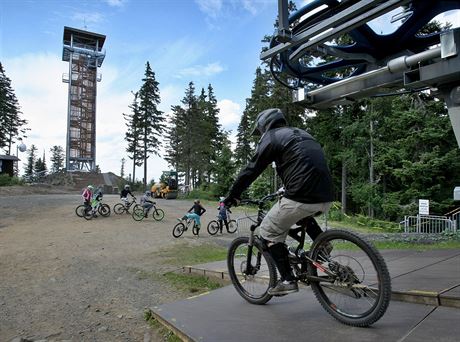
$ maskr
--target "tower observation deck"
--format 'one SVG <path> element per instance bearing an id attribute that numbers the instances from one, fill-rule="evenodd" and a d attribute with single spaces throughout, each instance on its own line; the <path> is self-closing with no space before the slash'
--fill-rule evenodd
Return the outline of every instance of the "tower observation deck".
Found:
<path id="1" fill-rule="evenodd" d="M 96 164 L 95 160 L 96 154 L 96 99 L 97 93 L 96 84 L 101 81 L 101 75 L 97 73 L 105 58 L 105 53 L 102 49 L 106 36 L 99 34 L 68 27 L 64 27 L 62 60 L 69 63 L 69 72 L 62 75 L 62 81 L 69 84 L 68 91 L 67 131 L 66 146 L 66 171 L 94 171 Z"/>

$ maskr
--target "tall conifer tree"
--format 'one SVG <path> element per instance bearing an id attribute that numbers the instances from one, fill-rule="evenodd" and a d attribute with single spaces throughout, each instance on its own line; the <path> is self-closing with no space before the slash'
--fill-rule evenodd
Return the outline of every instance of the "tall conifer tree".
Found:
<path id="1" fill-rule="evenodd" d="M 149 62 L 147 62 L 146 65 L 145 77 L 141 80 L 144 82 L 139 91 L 139 112 L 140 118 L 138 136 L 139 134 L 139 144 L 142 152 L 144 168 L 144 175 L 143 179 L 144 187 L 145 189 L 147 182 L 147 160 L 151 153 L 159 155 L 159 149 L 161 145 L 162 133 L 164 129 L 163 116 L 163 112 L 158 109 L 158 106 L 161 102 L 159 90 L 159 84 L 155 78 L 155 74 L 151 68 Z"/>

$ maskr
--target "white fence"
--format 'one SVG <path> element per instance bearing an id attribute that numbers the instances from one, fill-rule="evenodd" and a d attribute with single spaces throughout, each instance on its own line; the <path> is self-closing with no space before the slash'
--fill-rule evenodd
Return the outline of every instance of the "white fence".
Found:
<path id="1" fill-rule="evenodd" d="M 457 216 L 455 215 L 450 218 L 444 216 L 424 215 L 419 215 L 415 216 L 405 216 L 404 220 L 400 222 L 400 228 L 404 227 L 404 233 L 442 233 L 448 231 L 456 232 L 458 224 Z"/>

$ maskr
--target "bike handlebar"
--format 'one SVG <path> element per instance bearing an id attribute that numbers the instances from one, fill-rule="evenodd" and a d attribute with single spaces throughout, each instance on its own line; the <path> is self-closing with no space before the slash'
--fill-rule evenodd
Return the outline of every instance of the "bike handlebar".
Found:
<path id="1" fill-rule="evenodd" d="M 239 202 L 242 204 L 251 204 L 260 205 L 275 198 L 282 196 L 284 193 L 284 189 L 281 189 L 275 192 L 276 193 L 269 194 L 265 196 L 260 199 L 256 200 L 250 199 L 244 199 Z"/>

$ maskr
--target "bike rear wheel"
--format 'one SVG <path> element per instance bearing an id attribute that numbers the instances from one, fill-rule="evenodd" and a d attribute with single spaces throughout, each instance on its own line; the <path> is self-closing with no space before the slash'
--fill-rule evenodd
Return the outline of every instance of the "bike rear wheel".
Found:
<path id="1" fill-rule="evenodd" d="M 207 230 L 210 235 L 214 235 L 219 231 L 220 227 L 219 223 L 215 220 L 211 220 L 213 221 L 210 221 L 207 227 Z"/>
<path id="2" fill-rule="evenodd" d="M 111 212 L 109 205 L 105 204 L 101 204 L 98 209 L 99 214 L 104 217 L 109 217 Z"/>
<path id="3" fill-rule="evenodd" d="M 177 238 L 181 236 L 185 230 L 185 225 L 181 222 L 180 222 L 176 224 L 173 229 L 172 234 L 175 238 Z"/>
<path id="4" fill-rule="evenodd" d="M 348 325 L 362 327 L 369 326 L 379 320 L 385 313 L 391 297 L 391 279 L 386 264 L 379 252 L 373 246 L 356 235 L 347 231 L 335 230 L 323 232 L 315 241 L 309 254 L 315 263 L 309 263 L 308 271 L 310 275 L 331 279 L 334 282 L 311 282 L 312 289 L 316 297 L 324 309 L 337 320 Z"/>
<path id="5" fill-rule="evenodd" d="M 249 249 L 248 245 L 249 241 L 249 237 L 240 237 L 232 241 L 228 251 L 227 262 L 230 278 L 236 290 L 244 299 L 253 304 L 265 304 L 273 297 L 268 293 L 268 289 L 276 285 L 277 279 L 277 272 L 274 262 L 269 253 L 263 250 L 259 242 L 256 240 L 252 248 L 251 258 L 249 272 L 247 272 L 248 269 L 247 264 Z"/>
<path id="6" fill-rule="evenodd" d="M 123 203 L 118 203 L 114 205 L 113 210 L 115 214 L 119 215 L 124 213 L 126 209 L 126 208 Z"/>
<path id="7" fill-rule="evenodd" d="M 153 211 L 153 218 L 157 221 L 161 221 L 164 217 L 165 215 L 163 210 L 161 209 L 154 208 Z"/>
<path id="8" fill-rule="evenodd" d="M 230 220 L 228 223 L 228 232 L 231 233 L 235 233 L 237 229 L 237 225 L 235 220 Z"/>
<path id="9" fill-rule="evenodd" d="M 134 207 L 132 214 L 132 216 L 135 221 L 139 221 L 143 220 L 145 215 L 144 210 L 142 207 Z"/>
<path id="10" fill-rule="evenodd" d="M 196 235 L 196 237 L 199 233 L 200 228 L 195 224 L 194 223 L 192 230 L 193 235 Z"/>

